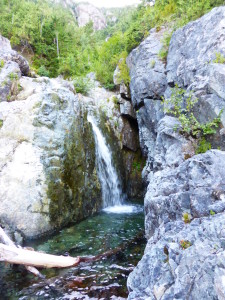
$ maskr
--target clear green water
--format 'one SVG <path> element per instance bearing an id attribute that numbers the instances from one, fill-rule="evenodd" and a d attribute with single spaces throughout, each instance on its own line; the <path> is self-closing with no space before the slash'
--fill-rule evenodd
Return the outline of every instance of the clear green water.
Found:
<path id="1" fill-rule="evenodd" d="M 50 238 L 36 242 L 31 242 L 27 245 L 37 250 L 55 254 L 59 254 L 75 256 L 94 256 L 110 250 L 117 249 L 109 257 L 93 262 L 83 263 L 76 267 L 68 269 L 52 270 L 53 269 L 40 271 L 47 277 L 44 280 L 35 278 L 20 267 L 4 266 L 1 262 L 0 267 L 0 300 L 11 299 L 107 299 L 123 299 L 127 297 L 126 281 L 129 274 L 137 263 L 142 257 L 145 245 L 145 240 L 143 236 L 144 220 L 143 211 L 139 211 L 134 213 L 121 214 L 107 213 L 103 212 L 69 228 L 63 230 L 56 235 Z"/>

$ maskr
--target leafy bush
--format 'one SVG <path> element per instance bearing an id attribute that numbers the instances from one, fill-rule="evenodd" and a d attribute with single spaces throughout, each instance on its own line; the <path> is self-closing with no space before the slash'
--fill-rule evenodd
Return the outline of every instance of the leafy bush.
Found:
<path id="1" fill-rule="evenodd" d="M 90 90 L 92 87 L 93 86 L 91 82 L 88 78 L 80 76 L 81 77 L 75 77 L 73 82 L 74 84 L 75 89 L 77 93 L 80 93 L 84 95 L 87 95 Z"/>
<path id="2" fill-rule="evenodd" d="M 176 85 L 172 92 L 171 98 L 167 99 L 163 98 L 164 106 L 164 112 L 173 115 L 178 118 L 181 124 L 181 133 L 185 134 L 189 136 L 190 135 L 196 138 L 200 138 L 211 134 L 215 134 L 218 127 L 221 121 L 220 116 L 221 118 L 222 110 L 218 117 L 209 122 L 202 124 L 198 121 L 194 115 L 193 110 L 194 106 L 198 101 L 198 99 L 193 97 L 192 93 L 186 94 L 185 90 L 180 88 Z"/>
<path id="3" fill-rule="evenodd" d="M 211 150 L 211 143 L 206 140 L 205 137 L 203 137 L 199 140 L 198 145 L 198 146 L 196 150 L 196 154 L 199 154 L 204 153 L 209 150 Z"/>
<path id="4" fill-rule="evenodd" d="M 38 70 L 38 72 L 37 72 L 39 76 L 49 77 L 49 72 L 46 68 L 46 67 L 42 65 Z"/>
<path id="5" fill-rule="evenodd" d="M 120 71 L 117 78 L 119 83 L 123 83 L 122 82 L 127 86 L 129 86 L 130 80 L 129 69 L 126 63 L 126 55 L 125 53 L 124 57 L 121 58 L 118 64 L 119 71 Z"/>

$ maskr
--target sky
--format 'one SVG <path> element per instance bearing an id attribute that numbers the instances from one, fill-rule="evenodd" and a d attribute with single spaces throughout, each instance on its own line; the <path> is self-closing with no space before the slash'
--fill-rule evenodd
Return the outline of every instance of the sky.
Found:
<path id="1" fill-rule="evenodd" d="M 85 0 L 78 0 L 75 2 L 88 2 L 92 4 L 97 7 L 120 7 L 130 5 L 136 4 L 142 2 L 139 0 Z"/>

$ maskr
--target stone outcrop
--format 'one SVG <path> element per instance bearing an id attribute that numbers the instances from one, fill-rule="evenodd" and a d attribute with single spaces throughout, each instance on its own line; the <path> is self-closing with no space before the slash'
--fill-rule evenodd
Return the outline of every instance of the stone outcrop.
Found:
<path id="1" fill-rule="evenodd" d="M 28 63 L 24 58 L 11 48 L 10 41 L 0 35 L 0 101 L 8 101 L 12 99 L 19 91 L 19 85 L 18 81 L 21 77 L 21 75 L 27 76 L 30 71 Z"/>
<path id="2" fill-rule="evenodd" d="M 100 189 L 96 172 L 95 161 L 94 142 L 91 129 L 87 122 L 83 124 L 86 116 L 81 114 L 78 97 L 74 94 L 72 85 L 61 80 L 42 78 L 35 79 L 22 77 L 20 83 L 22 90 L 17 96 L 15 102 L 0 102 L 1 119 L 3 124 L 0 133 L 1 155 L 0 196 L 1 194 L 0 219 L 3 223 L 8 223 L 27 238 L 33 238 L 45 233 L 59 228 L 72 221 L 78 221 L 95 212 L 101 207 L 100 194 Z"/>
<path id="3" fill-rule="evenodd" d="M 174 32 L 170 44 L 166 67 L 157 57 L 162 45 L 160 41 L 163 32 L 150 31 L 150 36 L 136 49 L 132 51 L 127 60 L 130 71 L 131 79 L 130 83 L 132 103 L 136 110 L 140 139 L 141 149 L 148 160 L 143 175 L 148 185 L 145 197 L 145 228 L 148 241 L 144 256 L 128 279 L 129 299 L 158 299 L 162 300 L 173 299 L 224 299 L 225 285 L 223 281 L 225 274 L 224 258 L 225 254 L 224 235 L 225 225 L 224 221 L 225 211 L 225 187 L 224 182 L 225 176 L 224 111 L 221 116 L 221 124 L 216 134 L 210 137 L 210 141 L 215 149 L 202 154 L 195 155 L 193 140 L 184 136 L 179 133 L 179 121 L 175 118 L 164 114 L 161 95 L 168 99 L 175 84 L 193 93 L 199 100 L 195 107 L 195 114 L 200 122 L 207 122 L 218 116 L 221 110 L 225 109 L 224 84 L 224 65 L 215 62 L 216 51 L 225 56 L 224 47 L 225 40 L 224 27 L 225 7 L 214 8 L 210 13 Z M 154 59 L 154 63 L 149 64 Z"/>
<path id="4" fill-rule="evenodd" d="M 79 27 L 82 27 L 89 23 L 89 22 L 93 22 L 93 29 L 96 31 L 103 29 L 107 26 L 107 22 L 104 14 L 101 9 L 99 9 L 93 5 L 89 3 L 84 1 L 84 3 L 79 3 L 78 4 L 76 0 L 53 0 L 53 2 L 59 4 L 63 6 L 71 12 L 74 17 L 77 21 Z"/>
<path id="5" fill-rule="evenodd" d="M 92 21 L 94 30 L 99 30 L 103 29 L 107 26 L 105 17 L 103 13 L 97 8 L 89 3 L 81 3 L 76 6 L 76 10 L 77 19 L 79 27 L 83 27 L 84 26 L 88 23 Z"/>

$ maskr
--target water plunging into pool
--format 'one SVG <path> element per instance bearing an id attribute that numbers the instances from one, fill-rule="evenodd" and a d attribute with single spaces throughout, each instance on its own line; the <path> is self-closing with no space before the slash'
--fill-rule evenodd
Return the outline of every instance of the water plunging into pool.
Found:
<path id="1" fill-rule="evenodd" d="M 126 196 L 122 191 L 120 180 L 112 161 L 112 153 L 109 146 L 106 141 L 106 140 L 98 126 L 97 120 L 92 116 L 88 114 L 88 120 L 91 124 L 93 129 L 95 139 L 96 155 L 97 169 L 98 175 L 101 185 L 102 192 L 103 206 L 104 211 L 108 212 L 117 213 L 130 213 L 136 210 L 136 206 L 127 205 L 125 204 Z"/>

